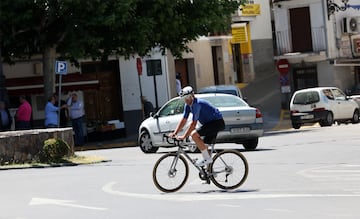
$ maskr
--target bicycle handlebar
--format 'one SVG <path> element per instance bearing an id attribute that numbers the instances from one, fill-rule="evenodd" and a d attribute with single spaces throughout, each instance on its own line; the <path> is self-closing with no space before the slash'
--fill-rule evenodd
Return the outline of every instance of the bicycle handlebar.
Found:
<path id="1" fill-rule="evenodd" d="M 184 141 L 183 140 L 179 140 L 175 137 L 170 137 L 166 134 L 163 134 L 163 142 L 164 140 L 165 139 L 167 143 L 177 146 L 183 146 L 180 144 Z"/>

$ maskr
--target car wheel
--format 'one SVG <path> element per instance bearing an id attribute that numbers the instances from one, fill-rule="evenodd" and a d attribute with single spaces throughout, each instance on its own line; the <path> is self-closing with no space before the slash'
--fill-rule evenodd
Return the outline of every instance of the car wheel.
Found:
<path id="1" fill-rule="evenodd" d="M 292 127 L 295 129 L 300 129 L 301 125 L 301 123 L 292 123 Z"/>
<path id="2" fill-rule="evenodd" d="M 245 149 L 248 150 L 255 150 L 258 144 L 258 138 L 254 138 L 256 139 L 251 139 L 247 140 L 242 143 Z"/>
<path id="3" fill-rule="evenodd" d="M 327 112 L 325 120 L 323 120 L 320 122 L 320 126 L 322 127 L 326 126 L 330 126 L 333 125 L 334 121 L 332 112 Z"/>
<path id="4" fill-rule="evenodd" d="M 354 114 L 353 115 L 352 121 L 350 121 L 354 124 L 360 123 L 359 122 L 359 110 L 355 110 Z"/>
<path id="5" fill-rule="evenodd" d="M 155 153 L 158 149 L 158 147 L 154 147 L 152 144 L 152 141 L 149 133 L 147 132 L 149 131 L 142 131 L 139 138 L 139 143 L 138 141 L 141 150 L 145 153 Z"/>

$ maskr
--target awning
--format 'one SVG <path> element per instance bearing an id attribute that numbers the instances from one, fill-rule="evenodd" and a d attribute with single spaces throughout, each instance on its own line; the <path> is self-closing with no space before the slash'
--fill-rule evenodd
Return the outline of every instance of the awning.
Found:
<path id="1" fill-rule="evenodd" d="M 334 62 L 334 66 L 360 66 L 360 59 L 335 59 Z"/>
<path id="2" fill-rule="evenodd" d="M 9 96 L 14 96 L 36 94 L 44 94 L 44 87 L 43 76 L 38 76 L 36 77 L 16 78 L 6 79 L 6 87 L 8 91 Z M 72 74 L 62 75 L 62 81 L 61 88 L 62 92 L 67 92 L 80 90 L 84 91 L 85 90 L 99 90 L 99 80 L 89 77 L 83 74 L 77 73 Z M 58 76 L 56 79 L 56 90 L 58 90 L 59 83 Z"/>

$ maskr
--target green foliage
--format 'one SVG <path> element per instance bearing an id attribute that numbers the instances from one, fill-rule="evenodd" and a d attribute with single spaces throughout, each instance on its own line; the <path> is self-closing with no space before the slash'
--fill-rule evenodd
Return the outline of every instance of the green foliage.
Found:
<path id="1" fill-rule="evenodd" d="M 230 16 L 239 6 L 242 1 L 234 0 L 180 0 L 174 1 L 164 0 L 55 0 L 2 0 L 0 6 L 0 42 L 3 49 L 2 54 L 7 62 L 13 58 L 40 53 L 47 47 L 55 47 L 61 56 L 73 60 L 89 57 L 96 59 L 106 59 L 111 54 L 122 55 L 128 57 L 134 54 L 146 55 L 155 45 L 163 49 L 168 48 L 176 55 L 180 55 L 182 51 L 187 50 L 186 44 L 200 36 L 212 33 L 227 33 L 230 27 Z"/>
<path id="2" fill-rule="evenodd" d="M 228 33 L 231 22 L 231 14 L 237 10 L 239 6 L 245 0 L 1 0 L 0 9 L 0 62 L 12 63 L 15 58 L 26 58 L 36 54 L 41 54 L 45 57 L 56 52 L 60 57 L 51 57 L 44 59 L 43 67 L 44 73 L 44 89 L 45 99 L 51 96 L 54 89 L 54 80 L 53 67 L 55 59 L 67 59 L 78 66 L 78 59 L 87 58 L 107 60 L 110 55 L 116 55 L 128 58 L 136 54 L 143 56 L 147 55 L 154 47 L 159 47 L 164 54 L 167 48 L 177 57 L 181 57 L 182 52 L 189 51 L 187 45 L 190 41 L 195 40 L 200 36 L 206 36 L 212 33 Z M 0 65 L 0 77 L 3 72 Z"/>
<path id="3" fill-rule="evenodd" d="M 45 141 L 44 140 L 44 145 L 42 149 L 39 153 L 39 161 L 47 163 L 56 162 L 60 161 L 63 157 L 69 154 L 70 150 L 70 148 L 68 144 L 64 141 L 60 139 L 59 139 L 52 138 Z"/>

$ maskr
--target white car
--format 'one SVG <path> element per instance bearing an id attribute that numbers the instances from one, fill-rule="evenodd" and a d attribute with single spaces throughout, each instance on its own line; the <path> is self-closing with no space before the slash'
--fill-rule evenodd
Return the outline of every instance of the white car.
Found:
<path id="1" fill-rule="evenodd" d="M 290 115 L 293 129 L 299 129 L 303 123 L 310 123 L 319 122 L 320 126 L 331 126 L 336 120 L 338 123 L 351 121 L 353 123 L 359 123 L 359 107 L 357 103 L 353 100 L 345 95 L 339 88 L 333 87 L 317 87 L 315 88 L 311 88 L 299 90 L 294 93 L 291 99 L 290 104 Z"/>
<path id="2" fill-rule="evenodd" d="M 196 94 L 195 96 L 198 98 L 204 99 L 211 103 L 213 106 L 217 107 L 222 114 L 225 122 L 225 129 L 217 134 L 217 142 L 233 142 L 243 144 L 244 148 L 247 149 L 252 150 L 256 148 L 258 144 L 258 138 L 263 135 L 263 120 L 261 112 L 256 108 L 251 107 L 243 100 L 237 96 L 226 94 Z M 163 140 L 163 134 L 167 134 L 175 130 L 178 123 L 182 118 L 185 103 L 183 99 L 175 97 L 162 106 L 156 113 L 142 122 L 139 128 L 139 136 L 138 143 L 141 150 L 145 153 L 155 153 L 159 147 L 168 147 L 172 146 Z M 191 113 L 187 124 L 183 129 L 187 128 L 191 121 Z"/>

